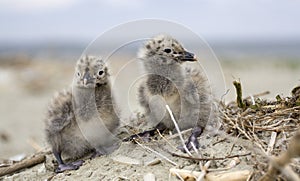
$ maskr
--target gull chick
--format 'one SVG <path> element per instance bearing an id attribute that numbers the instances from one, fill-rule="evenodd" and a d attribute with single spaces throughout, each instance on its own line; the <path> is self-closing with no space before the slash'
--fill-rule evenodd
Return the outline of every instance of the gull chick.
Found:
<path id="1" fill-rule="evenodd" d="M 197 61 L 196 56 L 192 53 L 185 49 L 181 43 L 169 35 L 158 35 L 147 41 L 143 47 L 141 47 L 139 52 L 138 57 L 142 63 L 144 68 L 147 73 L 146 80 L 142 82 L 139 88 L 139 102 L 144 109 L 147 121 L 150 125 L 160 130 L 168 129 L 173 130 L 174 128 L 174 124 L 168 114 L 167 115 L 165 105 L 169 105 L 181 130 L 193 128 L 192 134 L 186 143 L 188 148 L 192 148 L 191 141 L 195 144 L 196 147 L 200 147 L 197 138 L 201 134 L 209 119 L 212 105 L 210 89 L 207 78 L 203 75 L 201 71 L 193 68 L 187 68 L 183 65 L 187 62 L 193 62 Z"/>
<path id="2" fill-rule="evenodd" d="M 73 89 L 69 88 L 56 94 L 49 105 L 45 120 L 46 126 L 46 138 L 52 149 L 54 155 L 59 165 L 55 172 L 62 172 L 66 170 L 74 170 L 79 168 L 84 163 L 81 160 L 69 163 L 65 163 L 62 158 L 62 155 L 74 160 L 94 151 L 96 155 L 101 152 L 100 147 L 106 145 L 105 141 L 109 138 L 102 138 L 97 140 L 99 147 L 95 147 L 91 141 L 86 139 L 86 135 L 83 135 L 82 129 L 85 125 L 90 126 L 91 121 L 89 113 L 93 107 L 94 102 L 97 115 L 91 115 L 93 116 L 100 117 L 102 127 L 97 130 L 97 134 L 102 135 L 100 134 L 107 131 L 114 132 L 119 124 L 119 119 L 114 110 L 113 103 L 113 99 L 109 82 L 107 68 L 103 60 L 97 57 L 91 56 L 85 56 L 79 59 L 75 67 L 75 72 L 73 84 Z M 75 89 L 77 93 L 80 92 L 81 96 L 76 95 L 76 99 L 79 99 L 85 103 L 84 105 L 74 105 Z M 80 121 L 80 127 L 78 118 L 86 120 Z"/>

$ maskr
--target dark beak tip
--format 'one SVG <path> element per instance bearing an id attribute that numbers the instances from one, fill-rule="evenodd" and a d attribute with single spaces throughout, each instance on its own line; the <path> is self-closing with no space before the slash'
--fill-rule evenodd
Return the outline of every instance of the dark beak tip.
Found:
<path id="1" fill-rule="evenodd" d="M 183 59 L 183 61 L 197 61 L 197 58 L 195 54 L 189 52 L 185 52 Z"/>

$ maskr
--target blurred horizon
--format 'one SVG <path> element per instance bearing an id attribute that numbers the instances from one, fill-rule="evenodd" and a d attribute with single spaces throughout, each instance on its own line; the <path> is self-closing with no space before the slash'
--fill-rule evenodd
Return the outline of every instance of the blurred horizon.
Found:
<path id="1" fill-rule="evenodd" d="M 268 40 L 270 41 L 219 41 L 207 42 L 214 52 L 218 58 L 225 59 L 229 58 L 233 60 L 239 59 L 250 58 L 265 58 L 269 60 L 272 59 L 284 59 L 282 60 L 296 59 L 300 58 L 300 40 L 284 41 Z M 17 55 L 25 55 L 30 57 L 35 58 L 39 57 L 44 59 L 51 58 L 60 60 L 64 58 L 69 59 L 65 61 L 73 61 L 77 59 L 89 44 L 89 42 L 79 41 L 44 41 L 40 42 L 33 42 L 21 44 L 10 43 L 4 44 L 0 44 L 0 57 L 9 57 Z M 197 47 L 197 42 L 190 42 L 190 47 Z M 111 47 L 109 44 L 107 47 Z"/>

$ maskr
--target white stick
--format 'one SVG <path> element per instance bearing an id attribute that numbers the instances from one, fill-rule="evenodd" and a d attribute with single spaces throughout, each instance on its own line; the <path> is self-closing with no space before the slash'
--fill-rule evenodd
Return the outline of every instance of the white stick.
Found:
<path id="1" fill-rule="evenodd" d="M 206 162 L 204 166 L 201 168 L 201 172 L 197 179 L 197 181 L 203 181 L 206 174 L 207 174 L 207 170 L 210 165 L 211 161 L 207 161 L 209 162 Z"/>
<path id="2" fill-rule="evenodd" d="M 181 140 L 183 147 L 186 152 L 186 154 L 187 152 L 189 156 L 193 156 L 192 155 L 189 151 L 186 146 L 180 130 L 178 125 L 169 106 L 167 104 L 166 107 L 174 124 L 177 131 Z"/>
<path id="3" fill-rule="evenodd" d="M 255 106 L 255 101 L 254 96 L 250 95 L 251 101 L 253 106 L 254 104 Z"/>
<path id="4" fill-rule="evenodd" d="M 195 151 L 198 156 L 199 154 L 199 153 L 196 147 L 192 141 L 191 143 L 192 147 L 194 151 Z"/>
<path id="5" fill-rule="evenodd" d="M 277 132 L 274 132 L 274 130 L 271 134 L 271 136 L 270 141 L 267 148 L 267 152 L 266 152 L 268 156 L 270 156 L 274 146 L 276 140 L 277 134 Z"/>

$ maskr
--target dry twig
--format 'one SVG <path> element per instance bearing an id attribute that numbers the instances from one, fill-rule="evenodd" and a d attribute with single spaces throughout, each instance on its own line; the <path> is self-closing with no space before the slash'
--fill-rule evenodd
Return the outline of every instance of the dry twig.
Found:
<path id="1" fill-rule="evenodd" d="M 191 157 L 183 155 L 180 155 L 175 153 L 171 153 L 172 156 L 183 158 L 191 160 L 203 161 L 216 160 L 223 160 L 231 158 L 246 156 L 251 155 L 251 153 L 242 154 L 238 155 L 232 155 L 223 157 L 219 157 L 203 158 L 199 158 Z"/>
<path id="2" fill-rule="evenodd" d="M 14 173 L 22 169 L 31 167 L 40 163 L 44 162 L 45 160 L 45 154 L 41 153 L 43 154 L 38 154 L 33 156 L 33 157 L 25 159 L 10 166 L 6 167 L 0 168 L 0 176 L 4 176 L 5 175 Z"/>
<path id="3" fill-rule="evenodd" d="M 143 148 L 151 152 L 152 152 L 162 158 L 171 163 L 172 165 L 177 166 L 177 164 L 176 163 L 165 156 L 150 148 L 144 145 L 143 145 L 136 140 L 135 141 L 136 143 Z"/>

